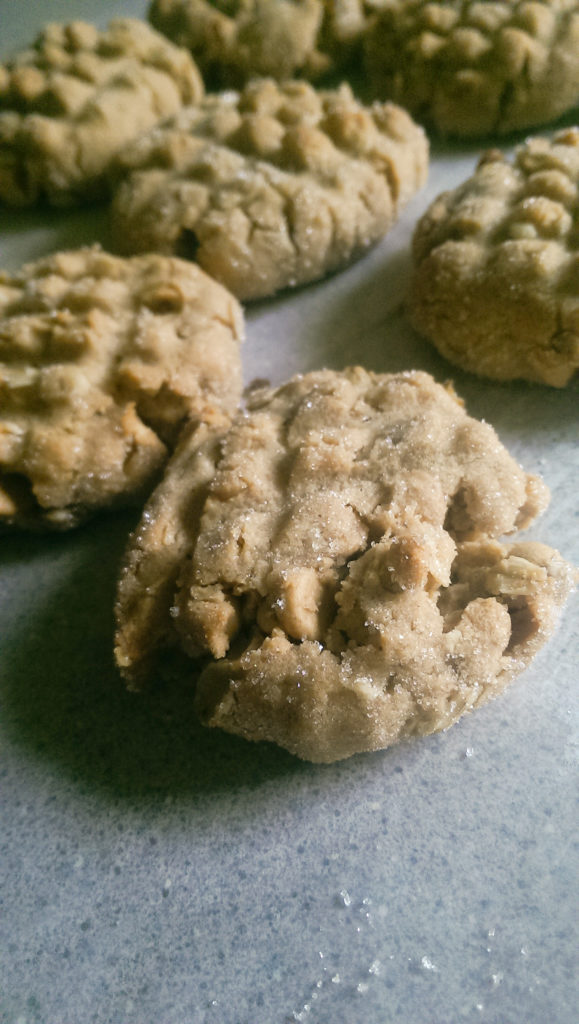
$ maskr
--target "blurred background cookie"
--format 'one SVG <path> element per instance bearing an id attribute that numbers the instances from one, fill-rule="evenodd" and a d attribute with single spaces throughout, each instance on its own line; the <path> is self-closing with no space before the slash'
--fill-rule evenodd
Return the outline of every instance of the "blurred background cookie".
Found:
<path id="1" fill-rule="evenodd" d="M 152 24 L 175 42 L 190 49 L 203 73 L 213 87 L 240 86 L 255 76 L 274 77 L 280 81 L 296 75 L 313 80 L 342 67 L 352 56 L 361 39 L 367 17 L 365 0 L 153 0 L 148 13 Z"/>
<path id="2" fill-rule="evenodd" d="M 442 134 L 469 137 L 506 133 L 552 122 L 579 102 L 579 5 L 576 0 L 499 0 L 379 0 L 377 16 L 365 35 L 365 65 L 374 95 L 401 103 L 421 122 L 427 123 Z"/>
<path id="3" fill-rule="evenodd" d="M 414 270 L 408 307 L 412 324 L 452 362 L 476 374 L 503 381 L 521 378 L 561 387 L 571 381 L 579 368 L 579 128 L 559 132 L 552 138 L 530 138 L 510 160 L 496 149 L 483 155 L 474 174 L 463 185 L 436 198 L 419 222 L 413 237 Z"/>
<path id="4" fill-rule="evenodd" d="M 114 504 L 130 504 L 143 500 L 155 482 L 185 420 L 211 420 L 236 409 L 241 389 L 240 344 L 243 332 L 242 313 L 234 297 L 193 264 L 152 254 L 124 261 L 94 248 L 58 253 L 23 268 L 18 274 L 0 274 L 0 525 L 63 529 L 72 527 L 98 509 Z"/>
<path id="5" fill-rule="evenodd" d="M 406 202 L 426 181 L 429 148 L 423 130 L 400 108 L 388 103 L 362 107 L 345 84 L 339 90 L 317 91 L 305 82 L 291 81 L 280 85 L 268 78 L 250 83 L 241 93 L 230 92 L 207 96 L 203 102 L 182 112 L 124 149 L 114 168 L 118 179 L 112 210 L 112 227 L 116 247 L 123 252 L 158 251 L 192 257 L 243 300 L 264 297 L 284 288 L 312 281 L 349 263 L 385 234 Z"/>
<path id="6" fill-rule="evenodd" d="M 31 48 L 18 53 L 0 67 L 0 200 L 8 205 L 25 206 L 44 199 L 59 206 L 101 197 L 106 191 L 106 172 L 112 157 L 122 145 L 186 104 L 198 101 L 204 92 L 201 77 L 188 52 L 177 47 L 142 21 L 127 18 L 113 20 L 104 32 L 85 22 L 47 25 Z"/>
<path id="7" fill-rule="evenodd" d="M 184 436 L 129 545 L 118 593 L 116 658 L 130 685 L 137 688 L 177 651 L 177 674 L 187 686 L 201 670 L 195 703 L 202 721 L 253 740 L 272 740 L 304 759 L 327 762 L 390 745 L 401 738 L 446 728 L 464 713 L 498 694 L 525 666 L 548 636 L 573 583 L 573 572 L 556 551 L 538 543 L 500 544 L 495 538 L 527 526 L 547 504 L 549 494 L 539 478 L 525 473 L 506 451 L 491 427 L 468 416 L 455 394 L 421 371 L 379 375 L 354 368 L 299 375 L 275 390 L 259 389 L 248 395 L 248 410 L 230 426 L 202 427 Z"/>

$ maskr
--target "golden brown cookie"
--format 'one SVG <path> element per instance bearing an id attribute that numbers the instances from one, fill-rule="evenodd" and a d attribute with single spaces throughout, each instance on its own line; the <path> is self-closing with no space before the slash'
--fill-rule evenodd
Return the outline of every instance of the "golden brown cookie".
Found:
<path id="1" fill-rule="evenodd" d="M 505 451 L 491 427 L 469 417 L 455 394 L 422 372 L 377 375 L 356 367 L 342 372 L 320 371 L 296 377 L 276 390 L 258 390 L 249 395 L 247 411 L 233 422 L 190 430 L 183 438 L 130 543 L 119 588 L 116 657 L 133 688 L 158 671 L 158 662 L 179 654 L 181 679 L 191 686 L 198 674 L 196 705 L 203 722 L 255 740 L 270 740 L 311 761 L 332 761 L 362 751 L 385 747 L 401 738 L 445 728 L 467 711 L 496 695 L 525 666 L 548 635 L 573 582 L 573 573 L 558 553 L 538 543 L 501 544 L 495 538 L 524 527 L 545 507 L 549 493 L 538 478 L 525 473 Z"/>
<path id="2" fill-rule="evenodd" d="M 61 529 L 72 527 L 101 507 L 142 501 L 153 486 L 185 420 L 214 421 L 236 409 L 241 391 L 240 343 L 243 331 L 242 313 L 235 298 L 193 264 L 153 254 L 124 260 L 94 248 L 58 253 L 25 267 L 17 274 L 0 273 L 0 525 Z"/>
<path id="3" fill-rule="evenodd" d="M 319 0 L 236 0 L 227 4 L 208 0 L 154 0 L 148 12 L 152 24 L 175 42 L 190 49 L 206 78 L 220 88 L 242 85 L 253 77 L 271 76 L 281 80 L 300 74 L 310 77 L 328 68 L 328 60 L 317 48 L 317 39 L 322 19 L 322 6 Z"/>
<path id="4" fill-rule="evenodd" d="M 495 149 L 483 155 L 473 176 L 459 187 L 438 197 L 418 223 L 413 240 L 414 270 L 408 306 L 412 323 L 452 362 L 472 372 L 502 381 L 520 378 L 561 387 L 570 382 L 579 368 L 579 128 L 561 131 L 552 138 L 531 138 L 516 151 L 512 161 Z"/>
<path id="5" fill-rule="evenodd" d="M 112 222 L 116 246 L 123 252 L 156 251 L 189 256 L 243 300 L 266 296 L 280 289 L 312 281 L 349 263 L 385 234 L 404 205 L 425 181 L 429 151 L 424 133 L 402 109 L 390 104 L 375 104 L 367 109 L 356 101 L 347 85 L 336 91 L 317 91 L 303 81 L 279 85 L 270 79 L 254 81 L 242 91 L 208 95 L 202 104 L 188 109 L 128 146 L 118 159 L 119 182 L 113 203 Z"/>
<path id="6" fill-rule="evenodd" d="M 49 24 L 30 49 L 20 52 L 0 68 L 0 201 L 10 205 L 27 206 L 43 198 L 58 206 L 101 197 L 106 191 L 106 172 L 112 157 L 121 146 L 185 104 L 199 101 L 203 92 L 202 80 L 188 52 L 173 45 L 143 22 L 132 19 L 115 19 L 104 32 L 87 23 Z"/>
<path id="7" fill-rule="evenodd" d="M 576 0 L 435 0 L 379 0 L 379 13 L 365 34 L 365 64 L 374 95 L 401 103 L 421 122 L 427 123 L 443 134 L 467 137 L 501 134 L 552 122 L 579 102 L 579 5 Z"/>
<path id="8" fill-rule="evenodd" d="M 216 88 L 239 87 L 254 77 L 272 77 L 280 81 L 295 76 L 315 80 L 327 73 L 341 68 L 352 56 L 353 48 L 360 42 L 367 19 L 367 0 L 153 0 L 149 10 L 149 17 L 153 25 L 176 43 L 190 49 L 206 80 Z"/>

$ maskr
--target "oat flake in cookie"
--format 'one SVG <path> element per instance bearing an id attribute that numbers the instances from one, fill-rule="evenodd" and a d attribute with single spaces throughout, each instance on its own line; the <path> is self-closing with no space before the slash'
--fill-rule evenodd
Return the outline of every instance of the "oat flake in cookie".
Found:
<path id="1" fill-rule="evenodd" d="M 531 138 L 517 150 L 512 161 L 495 149 L 483 155 L 473 176 L 457 188 L 436 198 L 418 224 L 413 239 L 414 271 L 408 310 L 413 324 L 448 360 L 474 373 L 504 381 L 520 378 L 561 387 L 572 381 L 579 368 L 579 128 L 559 131 L 553 138 Z"/>
<path id="2" fill-rule="evenodd" d="M 312 281 L 351 262 L 387 232 L 406 203 L 426 179 L 429 150 L 424 133 L 403 110 L 389 103 L 364 107 L 355 100 L 349 87 L 318 92 L 305 82 L 276 83 L 272 80 L 258 80 L 241 91 L 207 96 L 203 103 L 184 111 L 127 147 L 117 163 L 119 181 L 113 205 L 112 221 L 116 247 L 122 252 L 155 251 L 190 256 L 243 300 L 270 295 L 280 289 Z"/>
<path id="3" fill-rule="evenodd" d="M 218 421 L 237 407 L 241 391 L 240 343 L 243 331 L 242 313 L 236 299 L 193 264 L 157 255 L 120 259 L 94 248 L 59 253 L 26 266 L 17 274 L 0 273 L 0 525 L 60 529 L 71 528 L 101 507 L 143 501 L 155 483 L 185 421 Z"/>
<path id="4" fill-rule="evenodd" d="M 548 636 L 573 583 L 573 572 L 557 552 L 539 543 L 499 543 L 496 537 L 526 527 L 548 502 L 547 490 L 538 478 L 525 473 L 506 452 L 491 427 L 469 417 L 454 393 L 420 371 L 380 376 L 356 367 L 343 372 L 321 371 L 296 377 L 275 391 L 255 391 L 229 430 L 225 424 L 198 427 L 183 438 L 130 543 L 118 592 L 117 662 L 133 688 L 157 673 L 167 657 L 177 664 L 185 685 L 197 685 L 196 704 L 201 720 L 251 740 L 271 740 L 307 760 L 328 762 L 447 727 L 467 711 L 495 696 L 523 669 Z"/>
<path id="5" fill-rule="evenodd" d="M 23 207 L 44 199 L 58 206 L 99 198 L 106 193 L 106 173 L 111 159 L 121 146 L 186 104 L 199 101 L 203 92 L 202 79 L 188 52 L 175 46 L 143 22 L 133 19 L 114 19 L 105 31 L 78 20 L 67 24 L 48 24 L 31 48 L 20 52 L 0 67 L 0 202 Z"/>
<path id="6" fill-rule="evenodd" d="M 377 6 L 379 13 L 365 35 L 366 69 L 375 96 L 389 98 L 408 108 L 420 122 L 427 123 L 443 134 L 468 137 L 507 133 L 552 122 L 579 103 L 579 3 L 575 0 L 401 0 L 380 0 Z"/>

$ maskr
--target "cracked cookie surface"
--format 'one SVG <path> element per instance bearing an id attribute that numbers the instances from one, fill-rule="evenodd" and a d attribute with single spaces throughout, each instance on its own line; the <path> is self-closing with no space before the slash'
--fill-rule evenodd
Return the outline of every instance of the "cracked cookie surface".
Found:
<path id="1" fill-rule="evenodd" d="M 403 110 L 391 104 L 359 105 L 346 85 L 335 91 L 317 91 L 305 82 L 276 83 L 266 78 L 249 84 L 241 93 L 230 92 L 209 96 L 195 108 L 189 108 L 127 147 L 118 160 L 119 181 L 113 203 L 112 222 L 116 246 L 125 253 L 150 250 L 188 255 L 242 299 L 264 297 L 284 288 L 312 281 L 349 263 L 385 234 L 406 202 L 425 181 L 428 161 L 427 137 Z"/>
<path id="2" fill-rule="evenodd" d="M 148 14 L 153 25 L 178 44 L 189 48 L 207 80 L 217 88 L 238 87 L 255 77 L 273 77 L 280 81 L 295 76 L 314 80 L 341 67 L 352 55 L 353 48 L 360 42 L 367 18 L 365 0 L 224 0 L 153 0 Z"/>
<path id="3" fill-rule="evenodd" d="M 560 387 L 570 382 L 579 370 L 579 130 L 575 128 L 558 132 L 552 139 L 533 137 L 517 150 L 512 161 L 495 149 L 483 155 L 473 176 L 459 187 L 438 197 L 419 221 L 413 239 L 414 270 L 408 306 L 411 321 L 450 361 L 473 373 L 504 381 L 520 378 Z"/>
<path id="4" fill-rule="evenodd" d="M 153 487 L 185 420 L 211 420 L 237 407 L 241 391 L 240 343 L 243 332 L 242 312 L 234 297 L 195 266 L 177 259 L 151 255 L 122 260 L 94 248 L 59 253 L 24 267 L 18 274 L 0 273 L 0 525 L 61 529 L 71 528 L 101 507 L 142 502 Z"/>
<path id="5" fill-rule="evenodd" d="M 365 65 L 375 95 L 402 103 L 421 121 L 427 122 L 443 134 L 470 137 L 506 133 L 552 122 L 579 102 L 579 4 L 574 0 L 434 0 L 382 0 L 376 19 L 365 34 Z"/>
<path id="6" fill-rule="evenodd" d="M 189 52 L 174 45 L 143 22 L 132 19 L 114 19 L 104 32 L 83 21 L 48 25 L 30 49 L 22 51 L 0 67 L 0 201 L 13 206 L 28 206 L 44 198 L 57 206 L 98 198 L 106 193 L 106 173 L 112 156 L 130 139 L 147 130 L 185 104 L 199 101 L 203 93 L 203 83 Z"/>
<path id="7" fill-rule="evenodd" d="M 277 389 L 250 392 L 247 409 L 232 424 L 203 425 L 184 436 L 129 545 L 118 594 L 116 658 L 130 685 L 139 688 L 165 658 L 177 658 L 179 676 L 190 686 L 197 680 L 196 707 L 202 721 L 253 740 L 272 740 L 306 760 L 329 762 L 358 752 L 386 747 L 399 739 L 447 727 L 463 713 L 496 695 L 527 663 L 552 630 L 557 612 L 572 586 L 573 574 L 557 552 L 538 543 L 502 544 L 493 538 L 525 527 L 546 505 L 549 493 L 538 478 L 525 473 L 508 454 L 490 426 L 470 418 L 453 392 L 422 372 L 378 375 L 353 367 L 343 372 L 321 371 L 297 377 Z"/>

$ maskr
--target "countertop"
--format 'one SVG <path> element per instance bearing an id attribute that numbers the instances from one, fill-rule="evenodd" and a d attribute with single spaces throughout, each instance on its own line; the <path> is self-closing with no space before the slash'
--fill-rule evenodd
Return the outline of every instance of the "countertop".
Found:
<path id="1" fill-rule="evenodd" d="M 112 608 L 117 568 L 135 513 L 116 513 L 64 536 L 4 535 L 0 540 L 0 850 L 2 881 L 0 924 L 0 1020 L 5 1024 L 447 1024 L 576 1024 L 577 799 L 577 596 L 570 600 L 554 638 L 503 696 L 440 734 L 325 767 L 306 764 L 271 746 L 251 744 L 198 726 L 187 698 L 170 690 L 147 698 L 126 694 L 111 658 Z M 415 221 L 438 192 L 463 180 L 473 169 L 481 146 L 433 144 L 430 177 L 389 235 L 357 264 L 323 282 L 247 307 L 246 380 L 264 376 L 277 383 L 296 371 L 358 363 L 377 371 L 419 368 L 453 382 L 471 414 L 489 421 L 525 470 L 541 473 L 552 490 L 552 504 L 528 535 L 552 545 L 578 565 L 578 390 L 485 382 L 453 369 L 407 326 L 401 305 L 409 275 L 409 244 Z M 0 211 L 0 263 L 8 269 L 53 250 L 108 238 L 104 208 L 71 211 Z M 114 14 L 143 14 L 145 3 L 50 0 L 31 4 L 0 0 L 0 47 L 4 53 L 31 40 L 43 21 L 90 16 L 102 26 Z"/>

